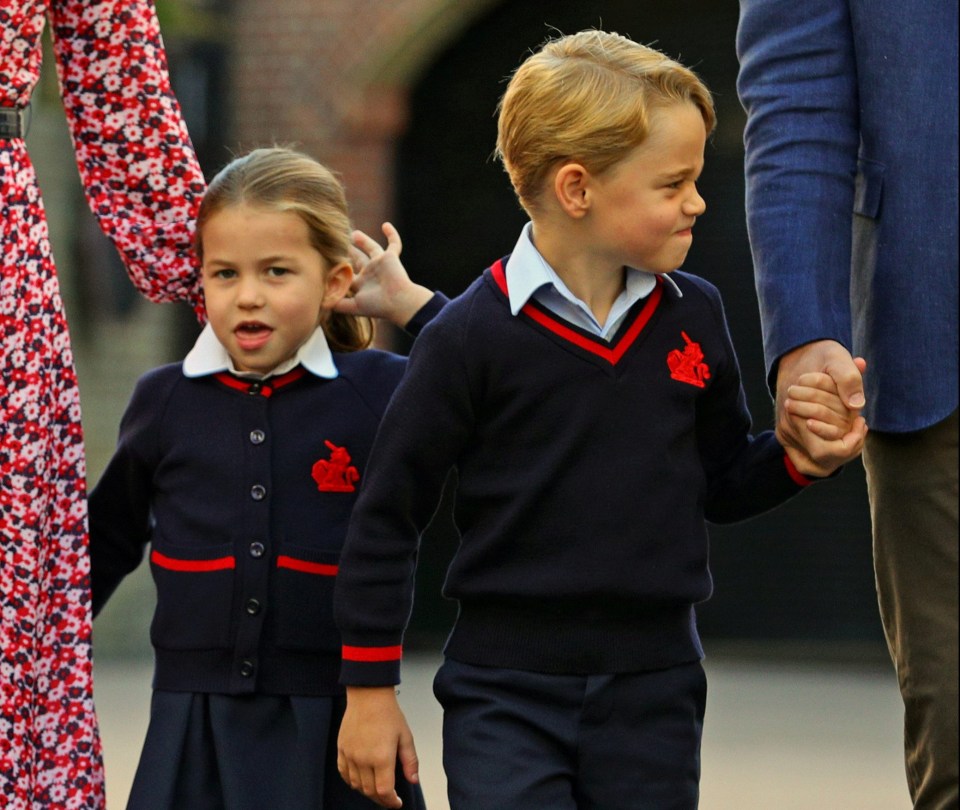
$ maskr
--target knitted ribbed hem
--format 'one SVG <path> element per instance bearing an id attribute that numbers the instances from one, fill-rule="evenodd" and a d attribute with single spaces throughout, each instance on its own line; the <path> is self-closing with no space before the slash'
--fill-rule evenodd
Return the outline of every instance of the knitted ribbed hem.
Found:
<path id="1" fill-rule="evenodd" d="M 284 694 L 308 696 L 325 696 L 343 693 L 343 688 L 338 684 L 340 661 L 337 655 L 322 655 L 275 650 L 258 658 L 238 656 L 232 649 L 198 650 L 168 650 L 155 648 L 154 689 L 225 694 Z"/>
<path id="2" fill-rule="evenodd" d="M 458 620 L 445 649 L 445 655 L 466 663 L 555 674 L 595 674 L 649 671 L 698 660 L 703 656 L 692 606 L 668 606 L 655 609 L 605 604 L 573 610 L 567 604 L 520 603 L 498 604 L 462 602 Z"/>

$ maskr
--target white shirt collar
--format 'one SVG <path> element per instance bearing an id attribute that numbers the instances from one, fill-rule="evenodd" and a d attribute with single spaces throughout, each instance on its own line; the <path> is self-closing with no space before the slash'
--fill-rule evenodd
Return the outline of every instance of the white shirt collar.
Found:
<path id="1" fill-rule="evenodd" d="M 201 377 L 225 371 L 231 372 L 237 376 L 263 378 L 285 373 L 300 365 L 316 376 L 331 379 L 336 378 L 339 373 L 322 328 L 318 327 L 310 338 L 301 346 L 296 355 L 283 363 L 265 375 L 237 371 L 227 351 L 217 338 L 211 326 L 207 324 L 201 332 L 192 348 L 184 360 L 182 366 L 184 375 L 188 377 Z"/>
<path id="2" fill-rule="evenodd" d="M 532 241 L 532 223 L 528 222 L 524 227 L 508 260 L 505 270 L 511 312 L 515 316 L 539 288 L 548 285 L 552 286 L 567 300 L 589 312 L 585 305 L 572 293 L 540 253 Z M 651 293 L 656 283 L 656 275 L 628 266 L 625 279 L 626 294 L 625 301 L 627 308 Z M 670 279 L 668 274 L 658 274 L 672 285 L 675 291 L 682 296 L 676 284 Z"/>

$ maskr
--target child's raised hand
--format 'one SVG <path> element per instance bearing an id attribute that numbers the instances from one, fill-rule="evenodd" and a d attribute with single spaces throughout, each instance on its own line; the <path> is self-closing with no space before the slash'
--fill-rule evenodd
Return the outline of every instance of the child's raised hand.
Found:
<path id="1" fill-rule="evenodd" d="M 803 448 L 786 448 L 797 469 L 816 475 L 828 475 L 838 467 L 857 457 L 861 453 L 867 430 L 866 423 L 859 411 L 847 408 L 841 400 L 837 384 L 830 375 L 822 372 L 802 374 L 788 389 L 784 407 L 798 429 Z"/>
<path id="2" fill-rule="evenodd" d="M 383 248 L 376 240 L 359 230 L 352 232 L 353 246 L 350 256 L 356 273 L 349 297 L 344 298 L 335 306 L 335 310 L 343 313 L 384 319 L 402 328 L 432 297 L 432 293 L 424 287 L 412 282 L 399 258 L 402 250 L 402 244 L 399 233 L 390 223 L 383 223 L 382 230 L 387 239 L 387 247 Z"/>

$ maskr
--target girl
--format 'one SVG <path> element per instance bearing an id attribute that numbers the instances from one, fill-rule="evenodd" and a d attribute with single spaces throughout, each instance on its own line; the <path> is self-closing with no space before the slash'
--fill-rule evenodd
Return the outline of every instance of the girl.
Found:
<path id="1" fill-rule="evenodd" d="M 375 807 L 344 784 L 336 771 L 336 737 L 345 702 L 338 683 L 340 643 L 331 615 L 333 585 L 345 531 L 381 415 L 405 368 L 404 358 L 368 347 L 371 331 L 361 313 L 383 316 L 415 332 L 442 307 L 444 299 L 411 282 L 399 261 L 400 237 L 387 225 L 388 250 L 358 232 L 354 238 L 371 259 L 355 281 L 346 204 L 341 184 L 321 164 L 288 149 L 260 149 L 232 162 L 213 179 L 200 207 L 196 236 L 209 322 L 183 363 L 157 368 L 140 379 L 121 424 L 118 448 L 90 499 L 93 605 L 96 614 L 125 575 L 136 569 L 147 543 L 158 597 L 151 633 L 156 659 L 151 719 L 128 807 L 138 810 L 298 808 L 348 810 Z M 405 807 L 422 807 L 421 791 L 398 774 Z"/>

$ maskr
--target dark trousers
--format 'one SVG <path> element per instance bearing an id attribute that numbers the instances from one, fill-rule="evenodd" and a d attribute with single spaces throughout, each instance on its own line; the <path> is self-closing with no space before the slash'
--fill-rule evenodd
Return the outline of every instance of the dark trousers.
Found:
<path id="1" fill-rule="evenodd" d="M 956 411 L 948 419 L 925 430 L 909 434 L 869 433 L 863 459 L 867 471 L 874 539 L 874 556 L 880 611 L 890 651 L 895 664 L 905 708 L 904 738 L 907 779 L 916 810 L 950 810 L 958 807 L 958 415 Z"/>
<path id="2" fill-rule="evenodd" d="M 693 810 L 698 804 L 701 736 L 707 684 L 699 661 L 661 671 L 613 675 L 567 676 L 473 666 L 447 659 L 435 678 L 434 691 L 444 710 L 443 753 L 451 810 Z"/>

